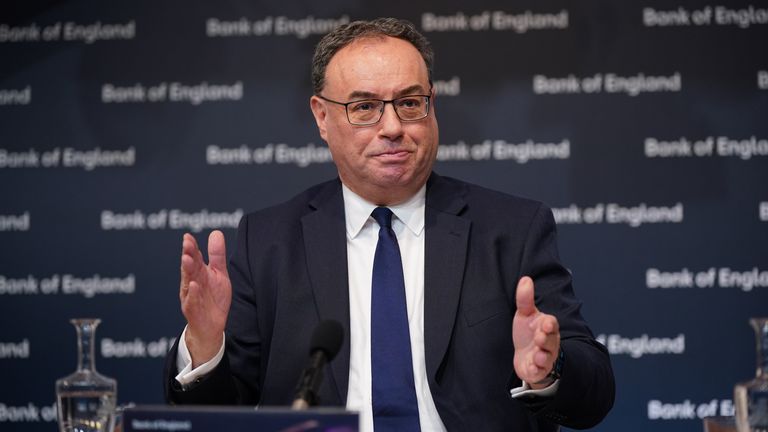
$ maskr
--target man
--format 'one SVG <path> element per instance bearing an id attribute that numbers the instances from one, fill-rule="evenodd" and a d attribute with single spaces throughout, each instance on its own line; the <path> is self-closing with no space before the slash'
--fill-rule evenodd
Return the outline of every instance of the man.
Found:
<path id="1" fill-rule="evenodd" d="M 362 430 L 540 431 L 557 429 L 556 423 L 576 428 L 592 427 L 607 414 L 615 398 L 613 377 L 606 349 L 596 342 L 579 312 L 568 271 L 558 262 L 553 217 L 543 205 L 439 176 L 431 171 L 439 142 L 431 77 L 432 54 L 426 40 L 409 23 L 389 18 L 341 26 L 320 40 L 313 61 L 314 96 L 309 101 L 321 136 L 329 145 L 340 179 L 317 185 L 283 204 L 245 216 L 240 225 L 235 252 L 227 265 L 223 235 L 215 230 L 208 239 L 208 266 L 191 234 L 184 235 L 181 265 L 180 301 L 188 324 L 167 362 L 166 396 L 173 403 L 290 405 L 296 383 L 306 359 L 308 336 L 320 321 L 331 318 L 341 322 L 347 336 L 337 358 L 331 363 L 320 391 L 321 404 L 343 406 L 360 412 Z"/>

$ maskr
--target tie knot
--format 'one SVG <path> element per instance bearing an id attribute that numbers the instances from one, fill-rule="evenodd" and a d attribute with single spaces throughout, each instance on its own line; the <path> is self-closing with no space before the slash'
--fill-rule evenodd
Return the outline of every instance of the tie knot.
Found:
<path id="1" fill-rule="evenodd" d="M 377 222 L 381 228 L 391 228 L 392 211 L 386 207 L 378 207 L 372 211 L 372 216 Z"/>

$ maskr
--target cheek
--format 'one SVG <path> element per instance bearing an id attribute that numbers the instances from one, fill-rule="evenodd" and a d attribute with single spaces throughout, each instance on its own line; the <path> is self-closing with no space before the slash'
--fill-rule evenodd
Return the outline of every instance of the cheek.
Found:
<path id="1" fill-rule="evenodd" d="M 335 162 L 347 165 L 358 165 L 364 162 L 364 155 L 365 146 L 361 144 L 361 140 L 354 132 L 334 130 L 333 140 L 329 140 L 329 148 Z"/>
<path id="2" fill-rule="evenodd" d="M 436 126 L 432 128 L 427 128 L 423 131 L 419 137 L 420 149 L 422 155 L 428 158 L 433 157 L 437 154 L 438 144 L 439 140 L 437 131 Z"/>

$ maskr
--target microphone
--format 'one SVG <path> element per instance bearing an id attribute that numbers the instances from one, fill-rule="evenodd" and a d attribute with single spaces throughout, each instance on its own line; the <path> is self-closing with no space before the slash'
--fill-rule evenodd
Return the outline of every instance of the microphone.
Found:
<path id="1" fill-rule="evenodd" d="M 323 377 L 322 370 L 326 363 L 331 361 L 340 350 L 344 336 L 344 331 L 342 326 L 339 322 L 332 320 L 327 320 L 320 323 L 314 330 L 310 343 L 310 361 L 308 366 L 304 370 L 297 386 L 296 395 L 291 408 L 294 410 L 304 410 L 319 403 L 317 394 Z"/>

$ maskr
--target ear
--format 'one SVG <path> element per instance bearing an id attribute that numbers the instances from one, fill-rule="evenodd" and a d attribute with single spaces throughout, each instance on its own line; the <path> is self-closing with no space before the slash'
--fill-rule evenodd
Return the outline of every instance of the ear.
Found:
<path id="1" fill-rule="evenodd" d="M 326 127 L 327 115 L 327 107 L 325 103 L 320 99 L 316 96 L 313 95 L 310 99 L 310 106 L 316 122 L 320 135 L 323 140 L 327 142 L 327 131 Z"/>

